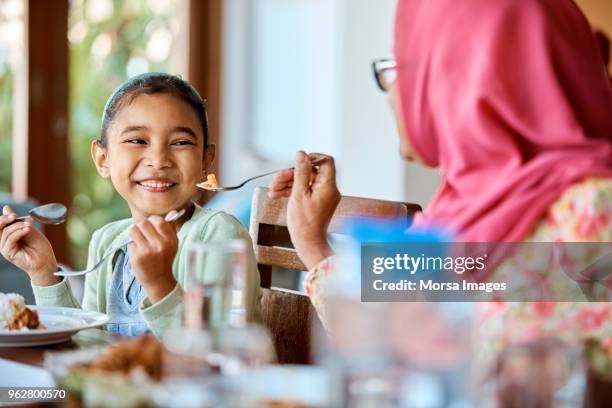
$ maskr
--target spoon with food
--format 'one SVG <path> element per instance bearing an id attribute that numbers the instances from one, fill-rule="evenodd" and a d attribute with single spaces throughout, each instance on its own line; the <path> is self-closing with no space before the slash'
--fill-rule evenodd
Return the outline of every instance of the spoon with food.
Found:
<path id="1" fill-rule="evenodd" d="M 214 192 L 225 191 L 229 191 L 236 190 L 241 188 L 248 183 L 254 180 L 268 176 L 272 175 L 281 171 L 288 170 L 292 170 L 295 168 L 291 167 L 291 168 L 277 170 L 269 172 L 252 177 L 245 180 L 241 183 L 237 185 L 233 186 L 220 186 L 215 175 L 215 174 L 207 174 L 207 180 L 201 183 L 198 183 L 196 186 L 201 189 Z M 323 157 L 313 161 L 312 164 L 315 167 L 320 164 L 328 158 Z"/>

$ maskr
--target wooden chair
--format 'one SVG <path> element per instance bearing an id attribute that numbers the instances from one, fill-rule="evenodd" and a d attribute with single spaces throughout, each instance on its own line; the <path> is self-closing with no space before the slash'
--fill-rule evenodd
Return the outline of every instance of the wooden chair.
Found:
<path id="1" fill-rule="evenodd" d="M 311 362 L 311 332 L 314 326 L 318 326 L 317 330 L 323 330 L 309 299 L 305 294 L 290 290 L 271 287 L 273 266 L 302 271 L 306 269 L 291 244 L 287 228 L 286 215 L 287 199 L 271 199 L 267 197 L 268 188 L 257 187 L 253 195 L 250 223 L 250 234 L 252 238 L 263 289 L 262 308 L 264 322 L 272 334 L 279 363 L 284 364 L 306 364 Z M 342 224 L 351 217 L 373 217 L 398 220 L 405 220 L 405 228 L 410 225 L 414 213 L 421 210 L 420 205 L 348 196 L 343 196 L 335 212 L 328 229 L 330 233 L 343 233 Z"/>
<path id="2" fill-rule="evenodd" d="M 312 354 L 313 348 L 311 344 L 312 337 L 310 332 L 314 329 L 323 332 L 323 328 L 309 299 L 305 294 L 292 290 L 280 288 L 264 289 L 261 302 L 263 315 L 263 322 L 271 334 L 279 364 L 312 364 Z"/>
<path id="3" fill-rule="evenodd" d="M 268 188 L 256 187 L 253 196 L 250 223 L 250 234 L 253 240 L 256 257 L 261 278 L 261 287 L 267 288 L 271 287 L 271 274 L 273 266 L 304 271 L 306 268 L 291 245 L 287 228 L 286 215 L 287 199 L 271 199 L 267 196 Z M 345 221 L 353 217 L 367 217 L 400 220 L 405 220 L 405 228 L 409 227 L 413 216 L 416 212 L 421 211 L 421 207 L 416 204 L 347 196 L 343 196 L 336 210 L 327 232 L 340 234 L 344 232 L 342 228 Z"/>

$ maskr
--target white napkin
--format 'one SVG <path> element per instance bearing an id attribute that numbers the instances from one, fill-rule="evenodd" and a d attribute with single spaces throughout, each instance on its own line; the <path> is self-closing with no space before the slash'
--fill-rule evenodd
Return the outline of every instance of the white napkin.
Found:
<path id="1" fill-rule="evenodd" d="M 51 374 L 43 368 L 18 363 L 0 358 L 0 387 L 55 387 L 55 383 L 52 378 Z"/>

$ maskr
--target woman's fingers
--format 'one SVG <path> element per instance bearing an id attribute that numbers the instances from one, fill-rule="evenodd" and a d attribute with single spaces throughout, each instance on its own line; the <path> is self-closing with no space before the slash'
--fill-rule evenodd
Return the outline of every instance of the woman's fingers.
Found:
<path id="1" fill-rule="evenodd" d="M 273 198 L 289 197 L 291 193 L 293 184 L 293 182 L 292 182 L 285 184 L 284 188 L 273 191 L 272 190 L 268 192 L 268 197 Z"/>
<path id="2" fill-rule="evenodd" d="M 270 186 L 270 191 L 279 191 L 285 189 L 288 184 L 293 182 L 294 174 L 293 169 L 287 169 L 277 173 Z"/>
<path id="3" fill-rule="evenodd" d="M 270 186 L 269 197 L 274 198 L 289 197 L 295 184 L 295 192 L 301 194 L 310 192 L 312 188 L 324 186 L 336 186 L 336 173 L 334 157 L 320 153 L 313 153 L 307 154 L 300 150 L 296 154 L 294 169 L 283 170 L 276 175 Z M 316 168 L 313 168 L 313 163 Z"/>
<path id="4" fill-rule="evenodd" d="M 275 177 L 270 186 L 270 190 L 268 193 L 268 197 L 275 199 L 275 198 L 288 197 L 290 196 L 293 184 L 294 178 L 294 173 L 293 169 L 287 169 L 277 173 Z"/>
<path id="5" fill-rule="evenodd" d="M 313 152 L 314 153 L 309 153 L 308 156 L 312 162 L 316 162 L 315 165 L 319 165 L 325 162 L 330 160 L 333 161 L 333 157 L 329 155 L 321 153 L 317 153 Z"/>
<path id="6" fill-rule="evenodd" d="M 319 153 L 312 153 L 308 155 L 313 162 L 317 161 L 316 165 L 318 169 L 314 182 L 319 183 L 331 181 L 335 184 L 336 178 L 336 170 L 334 158 L 331 156 Z"/>
<path id="7" fill-rule="evenodd" d="M 300 150 L 296 153 L 295 160 L 295 169 L 289 169 L 278 172 L 270 185 L 270 190 L 268 193 L 268 197 L 272 198 L 289 197 L 294 184 L 296 184 L 296 192 L 306 193 L 316 183 L 317 185 L 327 183 L 330 179 L 335 185 L 336 175 L 336 170 L 333 157 L 322 153 L 311 153 L 307 154 Z M 316 171 L 312 166 L 315 161 Z"/>
<path id="8" fill-rule="evenodd" d="M 302 151 L 298 151 L 295 158 L 294 181 L 293 190 L 295 194 L 304 195 L 308 194 L 310 190 L 311 179 L 312 175 L 312 163 L 309 157 Z"/>
<path id="9" fill-rule="evenodd" d="M 287 189 L 282 191 L 276 192 L 270 192 L 268 193 L 268 197 L 274 199 L 283 198 L 287 198 L 289 197 L 291 193 L 291 189 Z"/>

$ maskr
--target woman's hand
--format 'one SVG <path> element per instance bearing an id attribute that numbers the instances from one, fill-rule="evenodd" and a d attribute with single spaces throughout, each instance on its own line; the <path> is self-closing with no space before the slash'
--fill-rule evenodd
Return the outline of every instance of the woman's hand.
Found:
<path id="1" fill-rule="evenodd" d="M 16 219 L 16 215 L 8 205 L 3 207 L 3 214 L 0 218 L 0 254 L 10 262 L 27 273 L 34 284 L 40 286 L 49 286 L 58 283 L 61 279 L 52 274 L 58 270 L 58 267 L 51 244 L 45 236 L 33 226 L 31 220 L 17 222 L 11 225 L 7 225 Z"/>
<path id="2" fill-rule="evenodd" d="M 143 287 L 149 299 L 153 304 L 162 299 L 173 290 L 177 283 L 172 272 L 172 266 L 178 247 L 177 227 L 174 223 L 168 222 L 159 216 L 153 215 L 133 226 L 129 234 L 134 241 L 130 246 L 130 256 L 133 270 L 136 277 Z M 165 217 L 172 217 L 172 212 Z"/>
<path id="3" fill-rule="evenodd" d="M 334 161 L 333 157 L 315 153 L 307 155 L 302 151 L 298 151 L 295 160 L 295 169 L 282 171 L 277 175 L 271 185 L 269 194 L 270 198 L 288 197 L 287 220 L 290 236 L 299 256 L 309 270 L 313 268 L 324 259 L 332 254 L 326 235 L 328 226 L 338 204 L 341 196 L 336 185 L 336 177 Z M 313 160 L 322 160 L 317 169 L 313 168 L 312 164 Z"/>

